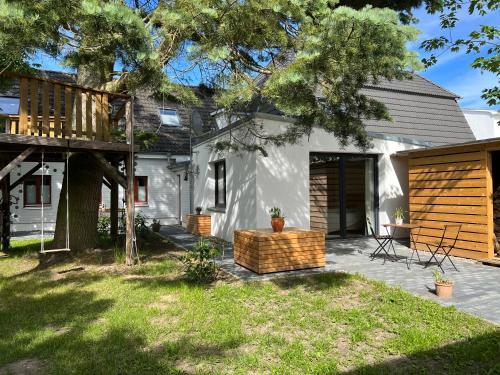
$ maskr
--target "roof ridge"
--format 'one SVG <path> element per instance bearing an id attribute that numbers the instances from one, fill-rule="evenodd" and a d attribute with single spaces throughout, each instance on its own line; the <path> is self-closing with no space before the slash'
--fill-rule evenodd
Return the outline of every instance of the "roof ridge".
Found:
<path id="1" fill-rule="evenodd" d="M 462 99 L 463 98 L 459 95 L 447 89 L 440 85 L 421 75 L 417 73 L 413 72 L 412 74 L 421 78 L 427 82 L 447 92 L 452 95 L 456 98 L 458 99 Z"/>

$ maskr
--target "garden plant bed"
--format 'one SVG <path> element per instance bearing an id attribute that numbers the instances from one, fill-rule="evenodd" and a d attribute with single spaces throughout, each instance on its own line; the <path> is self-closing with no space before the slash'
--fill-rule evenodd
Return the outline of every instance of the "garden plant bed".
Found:
<path id="1" fill-rule="evenodd" d="M 187 223 L 186 227 L 187 231 L 191 233 L 196 235 L 207 236 L 211 236 L 211 216 L 203 214 L 197 215 L 199 214 L 187 214 Z"/>
<path id="2" fill-rule="evenodd" d="M 236 263 L 259 274 L 310 268 L 325 267 L 325 234 L 319 231 L 313 231 L 296 228 L 288 228 L 281 232 L 274 232 L 268 229 L 246 230 L 237 230 L 234 234 L 234 258 Z"/>

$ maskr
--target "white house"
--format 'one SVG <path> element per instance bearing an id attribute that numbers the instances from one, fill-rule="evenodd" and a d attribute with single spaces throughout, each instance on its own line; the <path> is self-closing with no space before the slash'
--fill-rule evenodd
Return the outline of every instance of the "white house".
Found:
<path id="1" fill-rule="evenodd" d="M 230 241 L 236 228 L 270 228 L 269 208 L 277 206 L 283 210 L 287 226 L 318 229 L 329 235 L 343 237 L 365 235 L 367 216 L 379 232 L 383 232 L 382 224 L 391 221 L 395 208 L 402 206 L 407 209 L 408 176 L 406 163 L 393 156 L 398 151 L 421 147 L 474 140 L 473 135 L 456 101 L 458 96 L 416 75 L 411 80 L 403 81 L 383 82 L 379 85 L 365 88 L 365 93 L 385 103 L 394 121 L 366 121 L 366 128 L 373 138 L 373 147 L 365 153 L 352 146 L 342 148 L 334 136 L 318 128 L 308 138 L 304 138 L 300 144 L 268 149 L 268 156 L 247 152 L 220 154 L 213 151 L 212 144 L 232 135 L 244 135 L 245 120 L 237 121 L 200 141 L 194 146 L 193 159 L 195 166 L 202 172 L 194 180 L 194 203 L 212 213 L 212 234 Z M 280 132 L 293 125 L 293 121 L 272 110 L 265 113 L 252 113 L 252 119 L 268 133 Z"/>
<path id="2" fill-rule="evenodd" d="M 477 140 L 500 137 L 500 112 L 496 110 L 474 109 L 462 109 L 466 119 L 474 135 Z"/>

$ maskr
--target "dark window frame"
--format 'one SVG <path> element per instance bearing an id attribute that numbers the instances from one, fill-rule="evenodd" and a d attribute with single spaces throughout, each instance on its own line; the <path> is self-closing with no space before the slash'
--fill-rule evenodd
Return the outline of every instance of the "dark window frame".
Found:
<path id="1" fill-rule="evenodd" d="M 134 203 L 137 205 L 147 205 L 149 202 L 149 189 L 148 176 L 134 176 Z M 139 189 L 139 179 L 144 179 L 145 183 L 144 182 L 145 192 L 145 200 L 139 200 L 138 187 Z"/>
<path id="2" fill-rule="evenodd" d="M 219 160 L 221 161 L 214 162 L 215 178 L 215 207 L 218 208 L 225 208 L 226 206 L 227 200 L 226 195 L 227 191 L 226 184 L 226 165 L 225 160 Z M 222 177 L 223 181 L 223 187 L 224 191 L 223 198 L 223 202 L 219 202 L 219 178 Z M 219 176 L 219 166 L 223 165 L 223 176 Z"/>
<path id="3" fill-rule="evenodd" d="M 27 208 L 34 207 L 42 207 L 42 175 L 32 175 L 23 180 L 23 207 Z M 48 202 L 44 202 L 44 206 L 50 206 L 52 203 L 52 179 L 50 175 L 46 176 L 43 176 L 43 181 L 44 185 L 48 185 L 49 189 Z M 27 184 L 32 183 L 34 182 L 36 191 L 35 193 L 35 197 L 36 203 L 27 203 Z"/>

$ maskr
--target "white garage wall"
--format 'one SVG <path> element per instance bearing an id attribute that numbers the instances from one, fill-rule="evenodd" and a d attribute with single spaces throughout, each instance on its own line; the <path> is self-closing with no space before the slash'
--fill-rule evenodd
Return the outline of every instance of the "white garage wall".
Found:
<path id="1" fill-rule="evenodd" d="M 269 209 L 274 206 L 281 207 L 286 217 L 286 225 L 309 228 L 309 152 L 330 152 L 361 153 L 354 145 L 342 148 L 334 136 L 318 129 L 300 144 L 281 147 L 267 147 L 268 157 L 255 153 L 230 154 L 226 157 L 227 179 L 227 196 L 228 206 L 225 212 L 212 212 L 212 233 L 231 242 L 233 235 L 233 231 L 238 228 L 270 228 Z M 407 171 L 406 162 L 390 156 L 398 151 L 415 148 L 419 146 L 391 140 L 373 139 L 373 148 L 367 153 L 379 155 L 378 167 L 379 171 L 379 224 L 393 221 L 392 215 L 395 209 L 400 206 L 407 208 Z M 214 198 L 214 172 L 211 163 L 222 157 L 210 151 L 211 140 L 194 147 L 197 154 L 195 158 L 202 172 L 195 182 L 194 192 L 196 205 L 213 206 Z M 268 132 L 283 131 L 288 123 L 262 118 L 262 124 Z M 378 229 L 383 233 L 383 227 Z"/>

